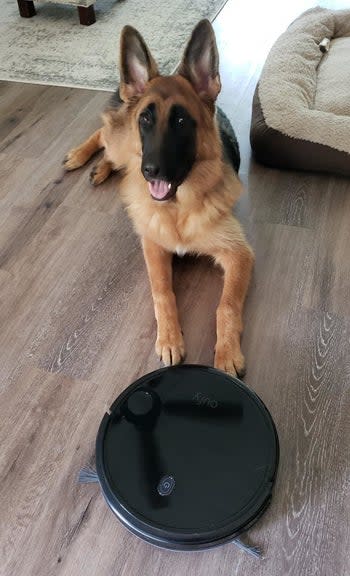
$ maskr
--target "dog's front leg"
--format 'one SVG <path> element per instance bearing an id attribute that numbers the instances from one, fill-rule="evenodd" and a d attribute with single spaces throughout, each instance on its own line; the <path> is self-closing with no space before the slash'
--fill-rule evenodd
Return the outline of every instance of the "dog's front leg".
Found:
<path id="1" fill-rule="evenodd" d="M 179 322 L 175 296 L 172 285 L 172 254 L 147 238 L 143 238 L 142 242 L 144 254 L 150 281 L 157 325 L 157 331 L 156 352 L 165 365 L 174 365 L 180 363 L 184 357 L 184 343 Z"/>
<path id="2" fill-rule="evenodd" d="M 242 245 L 238 244 L 230 250 L 223 250 L 219 251 L 214 254 L 216 261 L 224 270 L 224 283 L 222 295 L 217 311 L 217 341 L 215 351 L 215 367 L 221 369 L 234 375 L 243 376 L 245 371 L 245 364 L 244 357 L 241 351 L 240 342 L 240 338 L 243 327 L 242 318 L 243 307 L 250 279 L 254 259 L 253 254 L 248 245 L 244 244 Z"/>

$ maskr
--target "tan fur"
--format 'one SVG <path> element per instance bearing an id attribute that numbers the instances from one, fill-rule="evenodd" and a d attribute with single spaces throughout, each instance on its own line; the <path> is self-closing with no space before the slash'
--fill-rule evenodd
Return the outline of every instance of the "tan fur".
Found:
<path id="1" fill-rule="evenodd" d="M 157 329 L 156 352 L 166 365 L 175 364 L 179 363 L 184 357 L 185 351 L 183 338 L 178 318 L 175 296 L 172 286 L 172 254 L 151 240 L 147 237 L 143 237 L 143 249 L 151 286 L 155 312 L 157 323 Z"/>
<path id="2" fill-rule="evenodd" d="M 242 329 L 242 311 L 253 264 L 253 254 L 246 241 L 238 221 L 232 216 L 232 208 L 243 188 L 233 169 L 223 162 L 220 138 L 213 114 L 214 110 L 213 102 L 205 102 L 182 75 L 169 77 L 156 76 L 148 82 L 142 95 L 126 99 L 119 109 L 107 111 L 103 116 L 103 126 L 94 143 L 105 147 L 103 165 L 125 170 L 125 175 L 120 185 L 120 194 L 136 230 L 141 238 L 151 286 L 158 328 L 156 350 L 166 365 L 179 363 L 184 355 L 184 343 L 178 319 L 175 297 L 172 287 L 171 268 L 172 254 L 190 252 L 212 256 L 224 271 L 224 287 L 217 313 L 217 340 L 215 356 L 215 366 L 234 374 L 244 372 L 244 360 L 240 347 L 240 336 Z M 156 104 L 158 117 L 165 119 L 169 110 L 174 103 L 183 105 L 197 122 L 197 150 L 195 163 L 189 175 L 177 191 L 176 198 L 165 202 L 156 202 L 149 194 L 148 185 L 141 172 L 141 144 L 138 127 L 138 118 L 141 111 L 150 101 Z M 93 147 L 90 139 L 69 154 L 69 166 L 79 165 L 85 154 L 89 158 Z"/>
<path id="3" fill-rule="evenodd" d="M 90 182 L 95 186 L 97 186 L 106 180 L 113 170 L 113 164 L 107 160 L 104 155 L 99 161 L 93 169 L 90 174 Z"/>
<path id="4" fill-rule="evenodd" d="M 86 141 L 76 148 L 70 150 L 66 156 L 64 162 L 64 166 L 67 171 L 74 170 L 82 166 L 98 151 L 103 148 L 103 144 L 101 142 L 101 130 L 99 129 L 90 136 Z"/>

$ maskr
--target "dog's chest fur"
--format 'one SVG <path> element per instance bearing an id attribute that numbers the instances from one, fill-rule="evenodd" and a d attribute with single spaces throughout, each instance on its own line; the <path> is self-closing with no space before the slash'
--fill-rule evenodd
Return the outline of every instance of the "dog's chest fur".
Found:
<path id="1" fill-rule="evenodd" d="M 229 169 L 227 178 L 218 189 L 212 189 L 208 195 L 198 197 L 184 184 L 179 188 L 175 199 L 165 203 L 159 203 L 151 199 L 148 192 L 147 184 L 141 176 L 137 179 L 134 174 L 122 191 L 122 196 L 136 231 L 142 237 L 146 237 L 171 252 L 181 255 L 188 253 L 210 253 L 210 249 L 234 233 L 235 225 L 231 210 L 240 187 L 239 182 L 233 172 Z"/>
<path id="2" fill-rule="evenodd" d="M 153 200 L 145 206 L 145 202 L 140 203 L 134 202 L 128 207 L 128 211 L 134 224 L 135 228 L 139 235 L 149 238 L 169 251 L 178 253 L 180 255 L 197 250 L 197 239 L 202 237 L 206 232 L 201 212 L 196 212 L 184 209 L 180 206 L 177 200 L 176 200 L 165 205 L 156 205 Z"/>

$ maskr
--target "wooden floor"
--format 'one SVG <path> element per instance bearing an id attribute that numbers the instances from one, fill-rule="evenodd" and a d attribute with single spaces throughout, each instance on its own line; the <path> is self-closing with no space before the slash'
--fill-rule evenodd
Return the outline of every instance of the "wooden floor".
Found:
<path id="1" fill-rule="evenodd" d="M 277 171 L 258 165 L 251 158 L 248 140 L 252 92 L 268 49 L 278 35 L 296 15 L 313 3 L 299 0 L 292 5 L 271 0 L 255 4 L 236 0 L 228 3 L 215 22 L 221 55 L 223 91 L 219 101 L 237 129 L 243 156 L 241 176 L 248 189 L 236 208 L 256 252 L 256 267 L 246 306 L 243 344 L 248 366 L 246 381 L 262 398 L 273 414 L 279 433 L 281 448 L 280 468 L 272 506 L 249 534 L 249 539 L 264 548 L 265 560 L 256 560 L 232 545 L 202 553 L 173 553 L 154 548 L 128 533 L 113 516 L 95 485 L 76 485 L 77 473 L 82 466 L 93 461 L 96 430 L 107 405 L 136 377 L 159 366 L 154 352 L 155 324 L 149 287 L 139 243 L 120 204 L 113 179 L 95 191 L 88 183 L 88 169 L 65 175 L 60 164 L 65 152 L 99 125 L 98 115 L 107 98 L 106 93 L 11 83 L 0 84 L 0 375 L 0 574 L 6 576 L 235 576 L 350 576 L 349 540 L 350 330 L 350 181 L 330 176 Z M 175 262 L 175 282 L 189 362 L 212 363 L 213 357 L 215 308 L 221 286 L 221 274 L 206 261 L 186 259 Z"/>

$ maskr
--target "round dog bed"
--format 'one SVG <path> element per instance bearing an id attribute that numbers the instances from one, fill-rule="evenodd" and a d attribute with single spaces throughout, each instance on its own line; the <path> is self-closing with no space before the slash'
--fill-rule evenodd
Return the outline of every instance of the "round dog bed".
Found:
<path id="1" fill-rule="evenodd" d="M 254 95 L 250 138 L 252 149 L 257 160 L 269 166 L 281 168 L 322 171 L 350 175 L 350 10 L 329 10 L 318 7 L 307 11 L 294 21 L 275 43 L 268 56 Z"/>

